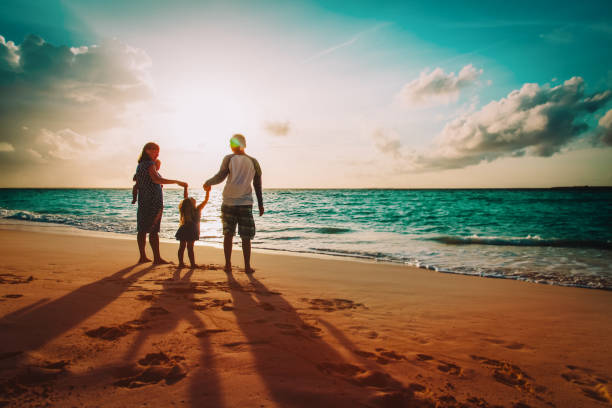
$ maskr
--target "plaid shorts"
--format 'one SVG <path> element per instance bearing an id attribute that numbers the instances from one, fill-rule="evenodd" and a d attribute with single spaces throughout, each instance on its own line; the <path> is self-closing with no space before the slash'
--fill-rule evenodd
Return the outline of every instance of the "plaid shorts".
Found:
<path id="1" fill-rule="evenodd" d="M 236 224 L 238 224 L 238 232 L 241 238 L 252 239 L 255 235 L 256 230 L 252 212 L 252 205 L 242 205 L 238 206 L 222 205 L 221 210 L 221 216 L 223 227 L 223 234 L 234 236 L 236 229 Z"/>

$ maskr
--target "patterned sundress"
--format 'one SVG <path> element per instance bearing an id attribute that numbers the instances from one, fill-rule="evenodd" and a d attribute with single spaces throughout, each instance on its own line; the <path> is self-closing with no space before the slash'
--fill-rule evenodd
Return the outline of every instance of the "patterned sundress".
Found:
<path id="1" fill-rule="evenodd" d="M 163 207 L 163 201 L 162 186 L 153 182 L 149 174 L 148 170 L 151 166 L 155 166 L 154 162 L 150 160 L 146 160 L 139 163 L 136 172 L 135 176 L 138 186 L 138 200 L 137 223 L 137 231 L 146 233 L 159 232 Z"/>

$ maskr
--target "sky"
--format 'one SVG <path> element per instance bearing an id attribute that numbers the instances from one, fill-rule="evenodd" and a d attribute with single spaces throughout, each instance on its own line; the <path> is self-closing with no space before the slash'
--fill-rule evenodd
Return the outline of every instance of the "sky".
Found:
<path id="1" fill-rule="evenodd" d="M 612 185 L 612 33 L 612 3 L 605 1 L 574 2 L 566 1 L 370 1 L 149 1 L 3 0 L 0 9 L 0 187 L 129 187 L 143 145 L 152 140 L 160 145 L 161 175 L 198 187 L 218 170 L 223 156 L 230 153 L 228 140 L 234 132 L 246 135 L 248 152 L 261 163 L 264 188 L 492 188 Z"/>

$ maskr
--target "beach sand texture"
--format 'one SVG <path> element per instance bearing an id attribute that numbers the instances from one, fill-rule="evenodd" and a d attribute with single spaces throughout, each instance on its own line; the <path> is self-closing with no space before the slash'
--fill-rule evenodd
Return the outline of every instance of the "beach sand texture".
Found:
<path id="1" fill-rule="evenodd" d="M 263 253 L 254 253 L 255 274 L 249 277 L 237 269 L 229 275 L 222 271 L 222 250 L 196 246 L 196 261 L 204 267 L 192 270 L 169 266 L 133 265 L 137 255 L 136 241 L 28 231 L 0 230 L 0 407 L 56 406 L 61 407 L 565 407 L 612 407 L 612 292 L 446 274 L 397 265 Z M 162 243 L 162 256 L 175 261 L 177 244 Z M 241 264 L 241 252 L 235 249 L 234 262 Z"/>

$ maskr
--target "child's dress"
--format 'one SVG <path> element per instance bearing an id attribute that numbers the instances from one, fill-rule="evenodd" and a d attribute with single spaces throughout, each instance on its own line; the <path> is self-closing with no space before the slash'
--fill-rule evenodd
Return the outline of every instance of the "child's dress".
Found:
<path id="1" fill-rule="evenodd" d="M 200 230 L 200 226 L 201 212 L 197 212 L 195 217 L 193 221 L 187 222 L 180 226 L 175 235 L 176 239 L 180 241 L 192 241 L 199 240 Z"/>

